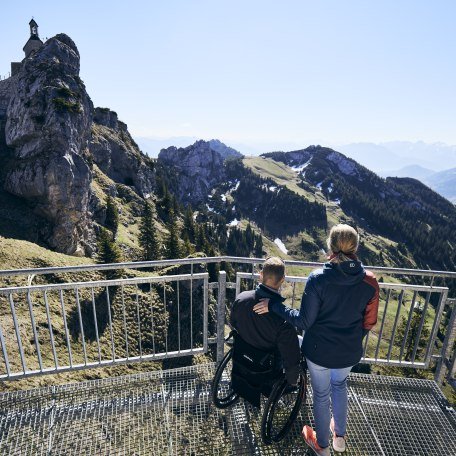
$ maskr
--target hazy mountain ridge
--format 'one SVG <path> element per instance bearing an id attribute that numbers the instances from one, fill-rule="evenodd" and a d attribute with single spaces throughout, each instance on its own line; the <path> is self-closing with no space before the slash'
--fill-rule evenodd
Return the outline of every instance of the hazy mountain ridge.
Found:
<path id="1" fill-rule="evenodd" d="M 416 165 L 433 170 L 435 172 L 451 168 L 456 166 L 456 145 L 450 145 L 439 142 L 433 143 L 402 141 L 388 141 L 390 142 L 372 143 L 353 143 L 340 146 L 336 149 L 372 170 L 381 173 L 391 170 L 400 169 L 407 166 Z"/>
<path id="2" fill-rule="evenodd" d="M 424 179 L 424 183 L 440 194 L 444 196 L 455 204 L 456 204 L 456 167 L 454 168 L 435 173 L 428 176 Z"/>

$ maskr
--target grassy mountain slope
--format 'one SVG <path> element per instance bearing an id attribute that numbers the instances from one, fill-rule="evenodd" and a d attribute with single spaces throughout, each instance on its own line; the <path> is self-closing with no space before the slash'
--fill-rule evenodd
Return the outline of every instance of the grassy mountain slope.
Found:
<path id="1" fill-rule="evenodd" d="M 297 172 L 283 163 L 274 161 L 270 158 L 254 157 L 243 159 L 244 164 L 260 176 L 271 179 L 278 184 L 286 187 L 310 201 L 315 201 L 325 205 L 329 229 L 333 225 L 341 222 L 358 226 L 363 243 L 361 253 L 365 262 L 372 264 L 380 264 L 386 266 L 400 266 L 415 267 L 416 263 L 409 258 L 397 255 L 397 242 L 369 230 L 365 225 L 362 220 L 354 218 L 346 214 L 337 202 L 326 198 L 322 190 L 312 185 L 300 186 L 301 180 Z M 295 257 L 302 259 L 320 259 L 316 253 L 321 249 L 326 249 L 325 240 L 328 233 L 324 230 L 317 233 L 317 237 L 306 232 L 302 232 L 297 236 L 293 236 L 283 239 L 286 245 L 293 253 Z M 300 247 L 304 239 L 304 250 Z"/>

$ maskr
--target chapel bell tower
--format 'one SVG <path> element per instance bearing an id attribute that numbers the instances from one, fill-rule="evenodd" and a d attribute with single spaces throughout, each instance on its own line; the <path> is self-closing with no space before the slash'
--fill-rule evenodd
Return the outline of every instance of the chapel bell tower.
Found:
<path id="1" fill-rule="evenodd" d="M 38 30 L 38 25 L 33 18 L 29 23 L 30 29 L 30 36 L 28 40 L 23 49 L 25 54 L 25 58 L 29 57 L 32 52 L 40 48 L 44 44 L 39 37 Z"/>

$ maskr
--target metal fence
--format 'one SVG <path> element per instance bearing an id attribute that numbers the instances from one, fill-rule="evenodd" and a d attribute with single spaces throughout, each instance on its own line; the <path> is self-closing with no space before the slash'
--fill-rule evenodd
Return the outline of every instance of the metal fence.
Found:
<path id="1" fill-rule="evenodd" d="M 0 376 L 0 380 L 12 379 L 37 375 L 143 361 L 153 361 L 208 352 L 208 273 L 196 273 L 179 275 L 43 285 L 0 288 L 0 307 L 1 311 L 0 338 L 4 369 Z"/>
<path id="2" fill-rule="evenodd" d="M 448 294 L 448 288 L 431 286 L 388 283 L 380 283 L 380 299 L 378 320 L 377 324 L 364 339 L 363 363 L 387 364 L 394 366 L 421 368 L 428 368 L 430 364 L 437 333 Z M 307 277 L 286 276 L 285 280 L 291 287 L 291 306 L 296 308 L 296 300 L 301 298 L 303 286 L 297 292 L 297 285 L 306 283 Z M 236 293 L 240 292 L 244 281 L 252 282 L 259 280 L 259 274 L 249 273 L 236 273 Z M 430 305 L 431 295 L 435 295 L 435 307 Z M 246 287 L 251 289 L 251 283 Z"/>
<path id="3" fill-rule="evenodd" d="M 115 264 L 38 268 L 0 271 L 0 320 L 0 343 L 4 369 L 0 373 L 0 379 L 6 379 L 141 361 L 152 361 L 207 352 L 210 344 L 217 344 L 216 356 L 218 361 L 223 356 L 227 305 L 242 286 L 252 287 L 252 281 L 258 278 L 256 269 L 265 259 L 223 256 Z M 454 383 L 456 365 L 454 351 L 456 332 L 455 299 L 448 299 L 448 288 L 434 284 L 454 281 L 456 272 L 387 268 L 366 266 L 379 277 L 394 276 L 404 282 L 410 282 L 420 278 L 429 285 L 405 283 L 380 283 L 381 295 L 378 323 L 365 341 L 363 362 L 414 368 L 429 368 L 436 362 L 436 379 L 439 383 L 445 378 Z M 286 289 L 287 303 L 297 308 L 305 285 L 307 271 L 322 264 L 312 262 L 286 261 L 286 265 L 300 271 L 298 276 L 288 276 Z M 209 283 L 209 274 L 198 272 L 213 263 L 223 269 L 227 262 L 237 269 L 235 282 L 228 282 L 225 270 L 219 273 L 217 282 Z M 146 277 L 112 280 L 86 281 L 84 273 L 108 274 L 118 269 Z M 156 270 L 178 265 L 179 272 L 188 269 L 189 274 L 154 276 L 141 270 Z M 22 281 L 21 276 L 26 279 L 24 286 L 8 286 Z"/>

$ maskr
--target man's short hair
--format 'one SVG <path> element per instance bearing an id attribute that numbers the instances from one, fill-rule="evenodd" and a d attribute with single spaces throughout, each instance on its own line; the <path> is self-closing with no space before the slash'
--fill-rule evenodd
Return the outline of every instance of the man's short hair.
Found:
<path id="1" fill-rule="evenodd" d="M 263 264 L 262 272 L 263 274 L 263 281 L 271 281 L 274 283 L 278 283 L 285 275 L 285 266 L 284 262 L 281 258 L 277 257 L 269 257 Z"/>

